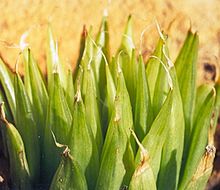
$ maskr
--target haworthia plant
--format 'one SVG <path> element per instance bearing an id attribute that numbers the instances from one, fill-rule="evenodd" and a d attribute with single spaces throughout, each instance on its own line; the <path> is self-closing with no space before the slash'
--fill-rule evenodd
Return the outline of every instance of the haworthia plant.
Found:
<path id="1" fill-rule="evenodd" d="M 131 16 L 129 16 L 118 51 L 111 57 L 109 47 L 109 39 L 108 18 L 104 15 L 98 35 L 94 38 L 91 28 L 88 33 L 85 26 L 81 37 L 79 56 L 75 70 L 71 68 L 66 69 L 58 53 L 58 47 L 52 34 L 51 25 L 48 30 L 47 65 L 47 74 L 43 76 L 34 58 L 30 48 L 23 49 L 21 53 L 23 57 L 25 71 L 24 76 L 12 71 L 0 59 L 0 97 L 1 109 L 0 116 L 1 149 L 10 164 L 10 183 L 12 189 L 46 189 L 105 190 L 134 189 L 153 190 L 179 190 L 204 189 L 212 170 L 215 151 L 213 137 L 220 109 L 220 84 L 207 84 L 196 87 L 196 70 L 198 47 L 198 34 L 189 31 L 182 48 L 174 64 L 170 59 L 165 33 L 159 31 L 160 37 L 153 53 L 148 60 L 144 60 L 143 56 L 137 53 L 134 43 Z M 66 149 L 61 151 L 60 145 Z"/>

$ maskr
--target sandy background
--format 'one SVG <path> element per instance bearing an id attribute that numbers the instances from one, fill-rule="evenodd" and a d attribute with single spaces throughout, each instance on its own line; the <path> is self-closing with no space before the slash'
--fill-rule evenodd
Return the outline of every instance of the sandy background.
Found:
<path id="1" fill-rule="evenodd" d="M 88 28 L 91 24 L 94 29 L 94 34 L 97 33 L 104 9 L 108 9 L 110 32 L 110 40 L 111 52 L 114 53 L 120 42 L 121 37 L 128 14 L 133 14 L 134 32 L 135 43 L 138 49 L 140 46 L 140 34 L 148 25 L 149 29 L 145 33 L 143 40 L 143 45 L 142 50 L 149 53 L 153 50 L 155 43 L 158 38 L 154 20 L 157 19 L 161 26 L 169 35 L 169 43 L 171 56 L 174 61 L 176 55 L 185 37 L 188 27 L 192 26 L 193 31 L 198 31 L 200 38 L 200 45 L 199 62 L 202 63 L 199 68 L 200 72 L 200 78 L 212 79 L 214 71 L 218 76 L 219 67 L 214 67 L 208 68 L 208 73 L 201 72 L 204 68 L 203 64 L 208 63 L 212 65 L 217 65 L 219 56 L 220 30 L 220 0 L 178 0 L 174 1 L 168 0 L 164 1 L 160 0 L 120 0 L 102 1 L 94 0 L 93 1 L 85 0 L 0 0 L 0 53 L 13 68 L 20 49 L 12 48 L 13 45 L 18 44 L 21 36 L 26 30 L 30 31 L 27 41 L 34 52 L 35 57 L 38 61 L 42 69 L 45 69 L 45 57 L 46 31 L 48 22 L 50 22 L 56 37 L 59 43 L 59 50 L 63 61 L 74 66 L 77 58 L 80 36 L 84 23 Z"/>

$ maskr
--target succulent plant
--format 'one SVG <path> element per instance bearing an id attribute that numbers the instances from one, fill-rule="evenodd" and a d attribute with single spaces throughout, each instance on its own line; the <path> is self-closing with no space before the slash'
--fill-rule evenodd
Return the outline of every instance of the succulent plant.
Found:
<path id="1" fill-rule="evenodd" d="M 115 56 L 110 57 L 109 48 L 109 37 L 107 17 L 104 17 L 97 38 L 93 39 L 91 30 L 83 32 L 78 62 L 75 70 L 65 68 L 58 55 L 58 50 L 50 26 L 48 31 L 47 66 L 47 74 L 45 78 L 33 57 L 29 46 L 21 50 L 25 71 L 22 78 L 17 71 L 13 73 L 0 59 L 0 76 L 1 88 L 0 92 L 1 108 L 1 134 L 5 157 L 9 159 L 11 182 L 13 189 L 71 189 L 84 190 L 88 189 L 105 190 L 133 189 L 152 190 L 173 190 L 204 189 L 212 169 L 212 165 L 215 154 L 213 136 L 219 112 L 219 84 L 204 84 L 198 87 L 196 85 L 196 75 L 198 44 L 198 35 L 190 30 L 175 62 L 170 61 L 167 43 L 167 36 L 159 30 L 160 37 L 154 52 L 146 62 L 141 54 L 137 54 L 132 37 L 132 18 L 129 17 L 122 39 L 120 47 Z"/>

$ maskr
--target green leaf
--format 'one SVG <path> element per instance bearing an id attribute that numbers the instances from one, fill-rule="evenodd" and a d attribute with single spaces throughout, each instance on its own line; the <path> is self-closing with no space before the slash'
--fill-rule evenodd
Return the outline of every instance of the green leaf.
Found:
<path id="1" fill-rule="evenodd" d="M 47 123 L 46 127 L 51 128 L 51 129 L 55 135 L 58 142 L 62 144 L 64 144 L 67 142 L 67 138 L 69 134 L 71 128 L 72 120 L 72 116 L 66 101 L 65 97 L 61 83 L 60 78 L 58 73 L 54 73 L 53 75 L 54 79 L 54 85 L 50 91 L 49 98 L 49 105 L 47 119 Z"/>
<path id="2" fill-rule="evenodd" d="M 65 68 L 64 70 L 64 66 L 61 62 L 58 53 L 58 47 L 57 42 L 54 41 L 54 38 L 52 32 L 51 26 L 48 26 L 48 39 L 47 56 L 47 69 L 48 89 L 51 89 L 51 86 L 53 86 L 53 75 L 54 71 L 59 73 L 60 77 L 61 84 L 64 89 L 66 90 L 67 86 L 67 74 Z"/>
<path id="3" fill-rule="evenodd" d="M 37 183 L 39 175 L 40 153 L 38 136 L 36 123 L 35 123 L 33 114 L 32 107 L 30 100 L 25 90 L 25 88 L 21 79 L 19 75 L 17 74 L 16 73 L 15 80 L 15 86 L 16 108 L 16 117 L 15 124 L 23 140 L 26 152 L 27 159 L 30 171 L 31 179 L 36 183 Z"/>
<path id="4" fill-rule="evenodd" d="M 216 92 L 216 100 L 215 105 L 218 107 L 220 107 L 220 84 L 216 84 L 215 86 Z"/>
<path id="5" fill-rule="evenodd" d="M 137 65 L 136 61 L 135 48 L 133 40 L 132 23 L 132 21 L 131 14 L 128 18 L 128 19 L 122 38 L 121 45 L 118 51 L 117 56 L 117 61 L 119 61 L 122 69 L 126 84 L 127 89 L 129 93 L 131 103 L 132 107 L 135 107 L 136 88 L 137 70 Z"/>
<path id="6" fill-rule="evenodd" d="M 71 153 L 75 159 L 79 164 L 81 168 L 83 173 L 86 177 L 87 182 L 89 189 L 94 189 L 99 168 L 99 158 L 97 146 L 94 138 L 92 133 L 92 129 L 86 124 L 86 119 L 85 108 L 82 100 L 81 93 L 79 85 L 76 94 L 73 115 L 73 121 L 71 129 L 69 135 L 68 139 L 69 139 L 68 145 L 70 149 Z"/>
<path id="7" fill-rule="evenodd" d="M 149 162 L 149 155 L 147 151 L 139 141 L 140 140 L 136 139 L 137 143 L 138 144 L 140 149 L 141 159 L 136 168 L 130 182 L 129 186 L 129 190 L 134 190 L 138 189 L 145 190 L 157 190 L 155 177 L 151 166 Z M 135 135 L 133 136 L 136 138 L 137 138 Z"/>
<path id="8" fill-rule="evenodd" d="M 188 144 L 191 132 L 192 132 L 193 116 L 195 107 L 196 89 L 196 79 L 197 71 L 196 73 L 197 66 L 197 62 L 198 46 L 199 42 L 197 34 L 194 34 L 190 31 L 189 31 L 184 43 L 184 44 L 176 60 L 175 65 L 176 68 L 179 85 L 180 90 L 182 99 L 184 112 L 185 122 L 185 134 L 184 155 L 184 161 L 186 158 L 186 151 L 189 147 L 188 148 L 189 144 Z"/>
<path id="9" fill-rule="evenodd" d="M 114 83 L 116 87 L 117 84 L 117 77 L 118 73 L 117 75 L 118 69 L 118 56 L 117 59 L 113 55 L 111 62 L 109 63 L 109 67 Z"/>
<path id="10" fill-rule="evenodd" d="M 178 189 L 185 189 L 186 187 L 193 175 L 196 171 L 198 165 L 202 157 L 206 147 L 208 138 L 208 131 L 212 114 L 215 98 L 216 94 L 212 87 L 206 85 L 202 85 L 204 86 L 199 87 L 197 91 L 196 104 L 196 108 L 194 116 L 194 120 L 193 129 L 190 137 L 191 141 L 189 143 L 189 149 L 186 160 L 185 165 L 182 166 L 181 174 L 181 178 Z"/>
<path id="11" fill-rule="evenodd" d="M 150 94 L 149 93 L 148 83 L 146 79 L 145 68 L 142 56 L 139 56 L 138 71 L 137 75 L 138 77 L 137 82 L 136 97 L 135 112 L 134 121 L 135 132 L 140 140 L 141 142 L 143 139 L 145 135 L 146 137 L 146 135 L 150 129 L 151 123 L 152 125 L 153 118 L 151 106 Z"/>
<path id="12" fill-rule="evenodd" d="M 1 122 L 1 127 L 5 127 L 6 128 L 5 133 L 5 137 L 7 145 L 9 155 L 10 169 L 10 175 L 12 182 L 13 188 L 20 189 L 32 189 L 31 186 L 31 179 L 30 175 L 29 168 L 26 157 L 24 144 L 20 135 L 17 129 L 10 123 L 6 120 L 5 115 L 3 108 L 3 104 L 1 102 L 1 113 L 0 117 L 2 124 Z"/>
<path id="13" fill-rule="evenodd" d="M 74 99 L 75 92 L 74 87 L 73 74 L 72 70 L 69 69 L 68 71 L 67 78 L 67 89 L 69 90 L 66 90 L 65 95 L 67 103 L 71 112 L 72 113 L 73 113 Z"/>
<path id="14" fill-rule="evenodd" d="M 129 59 L 126 58 L 126 55 L 121 54 L 120 58 L 121 58 L 122 67 L 123 73 L 125 80 L 127 89 L 129 94 L 132 107 L 135 108 L 136 91 L 137 87 L 137 80 L 138 76 L 137 74 L 138 66 L 136 60 L 135 50 L 133 50 L 132 53 L 132 57 Z M 133 112 L 134 114 L 134 109 Z"/>
<path id="15" fill-rule="evenodd" d="M 2 91 L 0 86 L 0 104 L 3 104 L 4 102 L 5 115 L 8 121 L 8 122 L 12 123 L 13 121 L 11 111 L 8 104 L 7 100 L 4 93 L 3 94 L 3 89 Z M 0 128 L 0 141 L 1 145 L 0 146 L 4 156 L 5 157 L 7 158 L 8 156 L 7 144 L 6 139 L 6 134 L 5 134 L 6 132 L 5 127 L 1 127 L 3 128 Z"/>
<path id="16" fill-rule="evenodd" d="M 213 164 L 215 156 L 216 150 L 213 144 L 214 144 L 213 137 L 214 134 L 212 132 L 211 137 L 211 141 L 213 142 L 209 142 L 203 155 L 197 166 L 197 168 L 195 172 L 187 185 L 186 190 L 192 190 L 190 189 L 196 190 L 205 189 L 208 180 L 213 170 Z M 210 141 L 210 139 L 208 140 Z"/>
<path id="17" fill-rule="evenodd" d="M 173 97 L 174 95 L 173 90 L 171 90 L 168 95 L 159 113 L 152 124 L 148 133 L 144 138 L 142 142 L 142 144 L 149 154 L 149 160 L 148 160 L 154 174 L 155 181 L 157 178 L 160 167 L 160 164 L 161 160 L 162 150 L 165 140 L 166 140 L 169 128 L 169 123 L 171 119 L 171 114 L 173 101 Z M 141 159 L 141 149 L 140 147 L 135 158 L 136 164 L 136 165 L 140 163 Z"/>
<path id="18" fill-rule="evenodd" d="M 26 91 L 31 101 L 34 118 L 38 128 L 38 133 L 39 137 L 43 140 L 44 126 L 45 128 L 46 122 L 46 117 L 48 102 L 48 95 L 42 75 L 39 68 L 34 59 L 31 53 L 30 49 L 25 49 L 23 52 L 25 67 L 25 74 L 24 79 L 25 83 Z"/>
<path id="19" fill-rule="evenodd" d="M 127 156 L 125 156 L 126 151 L 129 141 L 129 139 L 122 123 L 122 115 L 120 108 L 116 108 L 120 105 L 120 100 L 115 100 L 116 107 L 115 108 L 113 112 L 106 136 L 106 139 L 103 148 L 101 163 L 99 174 L 96 186 L 96 190 L 103 189 L 101 190 L 110 189 L 115 190 L 120 188 L 122 185 L 123 181 L 125 177 L 126 171 L 125 163 L 123 158 L 125 157 L 125 162 L 129 160 Z"/>
<path id="20" fill-rule="evenodd" d="M 169 74 L 166 75 L 170 75 L 170 79 L 168 79 L 173 90 L 173 95 L 171 108 L 171 112 L 169 116 L 168 133 L 163 148 L 161 161 L 160 170 L 157 182 L 158 188 L 159 189 L 176 189 L 178 184 L 179 179 L 179 175 L 182 161 L 182 157 L 184 144 L 184 125 L 185 127 L 183 108 L 178 82 L 175 69 L 174 67 L 167 56 L 167 55 L 164 54 L 169 64 Z"/>
<path id="21" fill-rule="evenodd" d="M 146 74 L 148 82 L 149 88 L 151 99 L 151 101 L 153 101 L 154 93 L 156 85 L 157 78 L 160 66 L 161 66 L 161 64 L 159 60 L 152 57 L 150 57 L 146 64 Z M 152 56 L 157 56 L 160 60 L 162 56 L 162 48 L 164 44 L 163 40 L 160 38 L 157 44 L 156 48 L 153 53 Z"/>
<path id="22" fill-rule="evenodd" d="M 74 84 L 78 75 L 80 65 L 82 57 L 83 57 L 84 49 L 85 51 L 85 46 L 87 35 L 87 30 L 85 24 L 83 27 L 83 30 L 81 34 L 80 42 L 79 55 L 77 60 L 77 64 L 76 64 L 73 76 Z"/>
<path id="23" fill-rule="evenodd" d="M 152 106 L 152 110 L 155 118 L 159 112 L 165 100 L 169 90 L 168 85 L 167 78 L 167 74 L 164 68 L 163 64 L 166 64 L 166 60 L 164 54 L 164 49 L 165 45 L 164 39 L 160 38 L 156 48 L 153 54 L 148 61 L 146 65 L 146 74 L 151 98 Z"/>
<path id="24" fill-rule="evenodd" d="M 132 57 L 132 53 L 133 49 L 135 49 L 134 43 L 133 40 L 132 22 L 132 19 L 131 14 L 128 18 L 124 32 L 122 38 L 121 45 L 118 51 L 119 53 L 121 50 L 125 51 L 125 52 L 130 58 Z"/>
<path id="25" fill-rule="evenodd" d="M 104 87 L 105 89 L 106 79 L 105 73 L 106 75 L 105 67 L 105 63 L 106 65 L 109 59 L 109 34 L 108 27 L 107 18 L 108 17 L 104 16 L 98 33 L 96 38 L 96 42 L 94 45 L 94 52 L 93 57 L 94 55 L 94 60 L 92 64 L 92 67 L 93 69 L 96 82 L 98 85 L 98 89 L 100 96 L 100 98 L 104 102 L 105 92 L 103 89 Z"/>
<path id="26" fill-rule="evenodd" d="M 5 94 L 11 110 L 13 118 L 15 119 L 16 117 L 16 104 L 15 100 L 14 83 L 13 78 L 14 78 L 13 74 L 6 66 L 0 58 L 0 80 Z"/>
<path id="27" fill-rule="evenodd" d="M 84 74 L 84 81 L 83 85 L 86 85 L 85 89 L 86 89 L 84 98 L 85 106 L 86 122 L 88 127 L 91 128 L 93 136 L 96 142 L 97 147 L 99 152 L 101 152 L 102 147 L 103 143 L 103 139 L 101 125 L 100 116 L 99 105 L 97 102 L 97 94 L 96 90 L 95 81 L 94 75 L 92 70 L 90 64 L 89 64 L 87 69 L 83 72 Z"/>
<path id="28" fill-rule="evenodd" d="M 109 66 L 108 64 L 105 65 L 106 77 L 106 95 L 104 104 L 102 110 L 102 127 L 103 137 L 105 136 L 107 129 L 108 126 L 111 118 L 111 116 L 113 112 L 114 106 L 114 102 L 116 94 L 116 88 L 114 83 L 113 78 L 110 71 Z"/>
<path id="29" fill-rule="evenodd" d="M 103 148 L 101 159 L 101 164 L 98 178 L 96 186 L 96 189 L 114 189 L 119 189 L 123 185 L 128 185 L 131 177 L 134 170 L 134 158 L 133 153 L 130 136 L 130 131 L 133 127 L 133 123 L 130 102 L 129 96 L 126 87 L 123 75 L 120 69 L 118 72 L 118 82 L 116 96 L 114 103 L 115 104 L 107 132 L 106 137 Z"/>
<path id="30" fill-rule="evenodd" d="M 49 91 L 49 102 L 47 116 L 45 131 L 44 137 L 43 150 L 43 159 L 42 157 L 43 165 L 43 179 L 46 183 L 50 181 L 54 173 L 55 172 L 60 160 L 60 150 L 56 147 L 52 133 L 53 132 L 58 143 L 64 144 L 68 143 L 68 137 L 70 132 L 72 121 L 72 116 L 66 101 L 64 93 L 58 73 L 53 73 L 53 79 L 54 83 L 50 90 Z"/>
<path id="31" fill-rule="evenodd" d="M 50 186 L 50 190 L 59 190 L 63 189 L 80 190 L 86 190 L 88 189 L 85 177 L 80 166 L 76 160 L 68 153 L 63 153 L 62 158 L 62 159 L 53 178 L 52 182 Z"/>
<path id="32" fill-rule="evenodd" d="M 128 136 L 130 136 L 130 129 L 132 129 L 134 128 L 133 123 L 132 109 L 130 100 L 128 91 L 127 90 L 124 77 L 122 72 L 121 71 L 120 67 L 119 65 L 118 72 L 118 78 L 116 94 L 116 99 L 119 99 L 120 105 L 119 103 L 118 109 L 120 109 L 122 114 L 123 114 L 122 124 L 124 127 Z"/>
<path id="33" fill-rule="evenodd" d="M 8 101 L 8 100 L 5 94 L 3 88 L 2 90 L 2 86 L 0 86 L 0 103 L 4 102 L 4 104 L 5 114 L 8 121 L 12 123 L 13 122 L 13 118 L 10 107 Z"/>

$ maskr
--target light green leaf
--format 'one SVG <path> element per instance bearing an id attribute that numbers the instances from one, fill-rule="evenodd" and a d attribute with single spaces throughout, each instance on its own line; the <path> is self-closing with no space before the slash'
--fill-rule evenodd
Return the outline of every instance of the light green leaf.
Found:
<path id="1" fill-rule="evenodd" d="M 146 79 L 145 68 L 142 56 L 139 56 L 138 70 L 137 77 L 138 75 L 137 83 L 136 96 L 135 113 L 134 120 L 135 120 L 134 124 L 135 132 L 140 140 L 141 142 L 143 139 L 145 135 L 146 137 L 146 135 L 150 129 L 151 123 L 152 125 L 153 118 L 151 106 L 150 94 L 149 93 L 148 83 Z"/>
<path id="2" fill-rule="evenodd" d="M 190 137 L 191 141 L 189 143 L 189 149 L 186 160 L 185 165 L 182 166 L 181 173 L 181 179 L 179 184 L 179 188 L 181 190 L 186 188 L 186 187 L 193 175 L 196 171 L 198 165 L 202 157 L 206 147 L 208 138 L 208 131 L 210 124 L 215 99 L 216 95 L 215 91 L 212 87 L 205 85 L 204 85 L 197 89 L 196 108 L 194 116 L 194 120 L 193 129 Z"/>
<path id="3" fill-rule="evenodd" d="M 66 91 L 67 83 L 67 74 L 63 64 L 61 62 L 58 53 L 58 47 L 57 42 L 54 41 L 54 38 L 52 32 L 51 26 L 48 26 L 48 38 L 47 55 L 47 71 L 48 89 L 51 89 L 51 86 L 53 86 L 53 75 L 54 71 L 59 73 L 60 77 L 61 84 L 64 90 L 65 89 Z"/>
<path id="4" fill-rule="evenodd" d="M 101 159 L 101 164 L 98 179 L 96 186 L 96 190 L 103 189 L 110 189 L 114 190 L 118 189 L 124 185 L 128 186 L 131 177 L 134 170 L 134 159 L 130 136 L 130 131 L 133 127 L 132 115 L 129 96 L 126 87 L 123 75 L 120 69 L 118 72 L 118 82 L 116 96 L 114 103 L 114 109 L 111 118 L 109 126 L 107 132 L 105 142 L 103 148 Z"/>
<path id="5" fill-rule="evenodd" d="M 23 52 L 25 67 L 25 74 L 24 78 L 26 90 L 29 97 L 31 101 L 34 118 L 37 125 L 39 137 L 43 140 L 44 126 L 45 128 L 46 122 L 46 117 L 48 102 L 48 95 L 42 75 L 39 68 L 34 59 L 31 53 L 30 49 L 25 49 Z"/>
<path id="6" fill-rule="evenodd" d="M 197 66 L 197 62 L 198 46 L 199 42 L 197 34 L 194 34 L 190 31 L 189 31 L 184 43 L 184 44 L 176 60 L 175 65 L 176 68 L 179 85 L 180 90 L 183 103 L 184 114 L 185 120 L 185 133 L 184 152 L 183 159 L 185 160 L 187 155 L 186 151 L 188 148 L 190 139 L 190 135 L 193 129 L 192 128 L 192 123 L 194 112 L 195 107 L 196 89 L 196 79 L 197 71 L 196 73 Z"/>
<path id="7" fill-rule="evenodd" d="M 16 104 L 15 100 L 14 83 L 14 75 L 6 66 L 4 62 L 0 59 L 0 78 L 1 84 L 4 90 L 4 92 L 5 94 L 10 107 L 11 112 L 14 119 L 16 118 Z"/>
<path id="8" fill-rule="evenodd" d="M 68 71 L 67 78 L 67 89 L 69 90 L 66 90 L 65 95 L 67 103 L 71 112 L 72 113 L 73 113 L 74 99 L 75 92 L 74 87 L 73 74 L 72 70 L 69 69 Z"/>
<path id="9" fill-rule="evenodd" d="M 26 157 L 24 144 L 20 135 L 17 129 L 10 123 L 6 120 L 5 115 L 3 108 L 3 104 L 1 102 L 1 114 L 0 112 L 1 127 L 5 127 L 5 133 L 4 133 L 7 146 L 8 150 L 10 167 L 10 175 L 12 182 L 13 188 L 20 189 L 32 189 L 31 184 L 31 179 L 30 175 L 29 168 Z"/>
<path id="10" fill-rule="evenodd" d="M 152 124 L 148 133 L 144 138 L 142 142 L 142 144 L 149 154 L 149 163 L 152 170 L 153 171 L 155 180 L 157 179 L 158 174 L 160 167 L 161 157 L 162 153 L 162 149 L 168 133 L 170 120 L 171 120 L 171 114 L 173 101 L 173 97 L 174 95 L 173 90 L 171 90 L 168 95 L 159 113 Z M 140 163 L 141 159 L 141 149 L 139 148 L 135 159 L 136 165 Z"/>
<path id="11" fill-rule="evenodd" d="M 25 88 L 21 79 L 19 75 L 17 74 L 16 73 L 15 80 L 15 86 L 16 108 L 16 117 L 15 124 L 23 140 L 26 152 L 27 159 L 30 171 L 30 175 L 32 180 L 36 183 L 37 183 L 39 175 L 40 153 L 39 145 L 39 141 L 36 124 L 34 120 L 34 117 L 30 100 L 25 90 Z"/>
<path id="12" fill-rule="evenodd" d="M 83 173 L 86 177 L 87 182 L 89 189 L 94 189 L 98 173 L 99 167 L 99 158 L 98 151 L 95 139 L 94 138 L 92 133 L 92 129 L 86 124 L 86 119 L 85 108 L 82 100 L 81 93 L 79 85 L 75 96 L 75 101 L 73 115 L 73 121 L 71 129 L 69 135 L 69 140 L 68 145 L 70 149 L 71 153 L 75 159 L 79 164 L 81 168 Z"/>
<path id="13" fill-rule="evenodd" d="M 109 59 L 109 33 L 108 28 L 107 17 L 105 16 L 103 16 L 102 22 L 98 33 L 96 38 L 96 42 L 94 45 L 94 60 L 92 64 L 92 67 L 93 69 L 96 82 L 98 85 L 98 94 L 100 94 L 100 96 L 99 98 L 104 102 L 105 92 L 103 89 L 104 87 L 105 89 L 106 79 L 105 73 L 106 75 L 105 67 L 105 63 L 106 65 Z"/>
<path id="14" fill-rule="evenodd" d="M 91 128 L 93 136 L 96 142 L 97 147 L 99 152 L 101 152 L 102 147 L 103 143 L 103 139 L 101 125 L 100 116 L 99 105 L 97 102 L 97 95 L 96 91 L 95 80 L 93 72 L 89 64 L 88 67 L 83 73 L 84 81 L 83 85 L 86 85 L 85 89 L 86 89 L 84 98 L 85 106 L 86 122 L 88 127 Z"/>
<path id="15" fill-rule="evenodd" d="M 63 152 L 62 159 L 53 178 L 52 182 L 50 186 L 50 190 L 59 190 L 63 189 L 80 190 L 88 190 L 86 180 L 81 168 L 77 161 L 68 153 L 64 153 Z"/>
<path id="16" fill-rule="evenodd" d="M 53 132 L 56 139 L 58 143 L 65 144 L 68 142 L 68 137 L 70 132 L 72 121 L 72 116 L 66 101 L 64 93 L 58 73 L 53 73 L 53 85 L 49 91 L 49 100 L 47 116 L 43 146 L 43 159 L 42 157 L 43 163 L 43 180 L 47 183 L 51 180 L 54 173 L 59 163 L 60 157 L 60 150 L 56 147 L 52 133 Z"/>
<path id="17" fill-rule="evenodd" d="M 179 179 L 179 175 L 182 161 L 182 157 L 184 144 L 184 130 L 185 132 L 184 125 L 185 127 L 183 108 L 178 82 L 175 69 L 171 62 L 169 65 L 169 74 L 166 75 L 170 75 L 170 79 L 171 81 L 168 80 L 172 86 L 171 87 L 173 90 L 173 96 L 172 100 L 171 111 L 169 115 L 168 133 L 163 148 L 160 169 L 157 182 L 158 188 L 159 189 L 176 189 L 178 184 Z M 170 62 L 170 60 L 167 60 L 167 62 Z M 165 58 L 169 59 L 168 57 Z"/>
<path id="18" fill-rule="evenodd" d="M 136 139 L 138 145 L 139 145 L 141 157 L 140 161 L 137 166 L 131 179 L 129 186 L 129 190 L 134 190 L 138 189 L 145 190 L 157 190 L 155 177 L 151 166 L 149 162 L 149 156 L 148 152 L 139 141 L 134 133 L 134 136 Z"/>
<path id="19" fill-rule="evenodd" d="M 165 42 L 160 38 L 156 48 L 153 54 L 148 61 L 146 65 L 146 74 L 151 98 L 152 106 L 152 110 L 155 118 L 159 112 L 166 98 L 169 89 L 168 84 L 167 78 L 167 74 L 164 68 L 163 64 L 166 64 L 166 60 L 164 56 L 164 52 Z"/>

